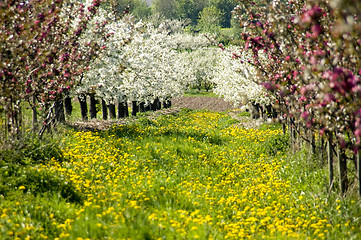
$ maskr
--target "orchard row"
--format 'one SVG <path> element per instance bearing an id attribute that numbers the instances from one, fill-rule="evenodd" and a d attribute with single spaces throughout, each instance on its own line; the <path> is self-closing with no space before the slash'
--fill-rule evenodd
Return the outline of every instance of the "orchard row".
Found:
<path id="1" fill-rule="evenodd" d="M 108 105 L 112 105 L 116 102 L 125 106 L 130 102 L 137 102 L 148 107 L 155 101 L 168 101 L 174 97 L 181 96 L 189 87 L 208 88 L 215 86 L 214 91 L 233 102 L 245 104 L 251 101 L 271 103 L 269 98 L 262 87 L 254 81 L 255 70 L 251 65 L 243 63 L 234 57 L 233 48 L 220 49 L 212 34 L 191 34 L 185 30 L 184 21 L 176 20 L 161 20 L 150 22 L 137 21 L 130 15 L 126 15 L 119 19 L 112 13 L 102 8 L 99 2 L 85 3 L 70 3 L 66 1 L 58 1 L 51 4 L 49 10 L 40 7 L 48 3 L 47 1 L 19 3 L 10 2 L 1 3 L 3 27 L 1 32 L 3 42 L 1 73 L 2 82 L 1 95 L 2 111 L 5 115 L 3 129 L 6 134 L 18 133 L 22 125 L 21 108 L 24 102 L 29 102 L 33 110 L 33 121 L 37 126 L 39 121 L 44 124 L 40 131 L 41 135 L 44 130 L 59 117 L 62 107 L 62 100 L 77 96 L 81 102 L 87 97 L 100 99 Z"/>
<path id="2" fill-rule="evenodd" d="M 211 34 L 193 35 L 183 30 L 184 21 L 137 22 L 130 16 L 125 16 L 120 20 L 102 8 L 100 2 L 96 0 L 83 3 L 68 1 L 4 1 L 0 3 L 1 41 L 0 83 L 2 123 L 2 131 L 5 136 L 17 136 L 22 126 L 21 104 L 26 100 L 32 105 L 34 122 L 38 121 L 38 113 L 42 117 L 43 129 L 55 120 L 61 101 L 67 96 L 77 95 L 81 96 L 92 95 L 108 103 L 135 101 L 148 105 L 156 100 L 164 101 L 183 94 L 188 87 L 214 85 L 214 92 L 235 103 L 244 105 L 249 103 L 270 104 L 279 112 L 279 120 L 288 125 L 293 139 L 297 136 L 308 141 L 315 153 L 318 147 L 321 153 L 326 148 L 324 142 L 328 140 L 330 188 L 333 184 L 333 152 L 339 159 L 340 186 L 343 193 L 347 191 L 350 182 L 355 181 L 348 173 L 347 162 L 352 159 L 360 187 L 361 158 L 357 156 L 361 143 L 361 37 L 361 3 L 354 1 L 326 1 L 302 0 L 284 1 L 250 0 L 240 1 L 233 13 L 243 31 L 240 37 L 244 40 L 239 47 L 218 47 Z M 318 146 L 314 141 L 317 134 L 322 141 Z"/>

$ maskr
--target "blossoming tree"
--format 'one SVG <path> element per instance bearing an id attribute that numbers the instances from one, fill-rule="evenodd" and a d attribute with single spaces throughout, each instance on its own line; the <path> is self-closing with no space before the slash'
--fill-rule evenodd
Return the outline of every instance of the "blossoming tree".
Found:
<path id="1" fill-rule="evenodd" d="M 232 102 L 236 105 L 244 107 L 249 107 L 253 104 L 263 105 L 263 106 L 271 104 L 271 98 L 264 87 L 259 85 L 255 67 L 248 63 L 251 56 L 246 52 L 242 53 L 238 47 L 234 46 L 229 46 L 229 47 L 218 50 L 218 63 L 215 67 L 215 76 L 212 80 L 215 85 L 214 92 L 220 96 L 224 97 L 226 101 Z"/>
<path id="2" fill-rule="evenodd" d="M 316 147 L 314 143 L 314 133 L 309 140 L 310 132 L 318 131 L 322 136 L 326 136 L 329 142 L 329 155 L 330 183 L 332 187 L 333 179 L 332 148 L 337 147 L 340 171 L 340 186 L 342 193 L 346 192 L 349 179 L 347 175 L 347 155 L 357 152 L 361 145 L 360 82 L 360 71 L 361 43 L 359 31 L 361 24 L 361 6 L 359 2 L 353 1 L 273 1 L 250 1 L 242 1 L 234 11 L 244 29 L 242 36 L 245 42 L 243 49 L 252 53 L 252 63 L 259 72 L 260 80 L 267 89 L 271 91 L 280 103 L 279 107 L 291 123 L 292 130 L 297 132 L 310 141 L 313 149 Z M 360 159 L 356 162 L 356 155 L 350 158 L 356 163 L 360 179 Z M 267 56 L 267 62 L 260 59 L 261 53 Z"/>
<path id="3" fill-rule="evenodd" d="M 175 24 L 167 22 L 161 23 L 156 27 L 150 23 L 134 22 L 131 16 L 129 16 L 108 25 L 108 32 L 111 36 L 105 46 L 105 51 L 89 66 L 89 70 L 85 74 L 81 86 L 75 91 L 79 94 L 84 93 L 94 93 L 98 98 L 102 98 L 109 104 L 117 100 L 120 105 L 126 106 L 128 101 L 133 103 L 134 110 L 132 114 L 136 114 L 139 104 L 141 108 L 157 103 L 167 101 L 176 96 L 180 96 L 185 90 L 194 80 L 193 72 L 189 71 L 191 65 L 189 59 L 184 57 L 189 49 L 212 44 L 205 36 L 196 36 L 188 34 L 180 34 L 182 28 L 180 21 L 174 21 Z M 194 39 L 187 42 L 182 40 L 191 38 Z"/>
<path id="4" fill-rule="evenodd" d="M 52 105 L 62 98 L 63 94 L 73 87 L 85 69 L 87 64 L 98 52 L 101 46 L 94 42 L 90 41 L 85 45 L 80 44 L 79 40 L 82 34 L 87 28 L 87 24 L 94 16 L 100 4 L 98 0 L 90 1 L 85 4 L 73 1 L 50 1 L 46 0 L 36 1 L 30 0 L 26 1 L 0 1 L 0 24 L 1 45 L 0 54 L 1 58 L 0 73 L 1 95 L 0 102 L 5 121 L 4 126 L 6 134 L 15 135 L 21 130 L 21 106 L 23 101 L 27 100 L 32 104 L 34 111 L 40 109 L 43 117 L 44 127 L 50 123 L 50 114 L 53 109 Z M 34 122 L 38 116 L 34 114 Z M 99 24 L 99 30 L 103 27 Z"/>

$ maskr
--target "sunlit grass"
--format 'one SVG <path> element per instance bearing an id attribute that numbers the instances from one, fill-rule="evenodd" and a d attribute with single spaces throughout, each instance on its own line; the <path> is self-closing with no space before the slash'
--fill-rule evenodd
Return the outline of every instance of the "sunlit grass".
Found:
<path id="1" fill-rule="evenodd" d="M 199 90 L 197 88 L 193 88 L 189 90 L 183 95 L 186 97 L 219 97 L 211 90 L 207 91 L 203 89 Z"/>
<path id="2" fill-rule="evenodd" d="M 13 190 L 18 194 L 10 199 L 2 197 L 0 207 L 0 235 L 7 239 L 83 239 L 348 239 L 360 237 L 359 226 L 360 222 L 346 206 L 351 203 L 344 200 L 331 199 L 324 195 L 307 192 L 307 184 L 318 184 L 306 182 L 311 176 L 303 176 L 303 182 L 295 177 L 296 171 L 302 171 L 302 165 L 287 157 L 285 145 L 287 141 L 280 128 L 244 129 L 233 125 L 234 121 L 224 114 L 204 111 L 199 112 L 184 110 L 178 115 L 162 116 L 155 120 L 141 119 L 135 124 L 116 126 L 106 132 L 69 132 L 62 142 L 64 161 L 52 160 L 43 164 L 34 166 L 34 171 L 51 173 L 62 178 L 80 198 L 77 202 L 53 192 L 48 192 L 36 195 L 31 190 L 32 185 L 22 185 Z M 296 168 L 292 170 L 292 163 Z M 360 203 L 352 202 L 356 206 Z"/>

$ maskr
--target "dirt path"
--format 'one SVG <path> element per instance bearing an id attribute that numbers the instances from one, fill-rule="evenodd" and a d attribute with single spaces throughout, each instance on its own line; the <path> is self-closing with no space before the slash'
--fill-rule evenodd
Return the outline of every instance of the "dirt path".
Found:
<path id="1" fill-rule="evenodd" d="M 182 97 L 178 98 L 172 99 L 172 105 L 176 107 L 194 109 L 194 110 L 199 109 L 207 109 L 213 111 L 222 112 L 232 110 L 237 108 L 232 104 L 224 101 L 223 99 L 214 97 Z"/>

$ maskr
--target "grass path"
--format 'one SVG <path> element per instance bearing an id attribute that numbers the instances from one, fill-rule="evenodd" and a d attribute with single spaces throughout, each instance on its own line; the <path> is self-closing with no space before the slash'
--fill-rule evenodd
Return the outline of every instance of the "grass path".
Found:
<path id="1" fill-rule="evenodd" d="M 33 187 L 25 184 L 18 188 L 23 197 L 22 201 L 14 199 L 2 202 L 0 212 L 0 234 L 10 239 L 118 239 L 353 239 L 361 236 L 358 227 L 361 222 L 352 216 L 342 216 L 346 211 L 341 200 L 335 201 L 336 206 L 330 206 L 325 197 L 308 194 L 291 171 L 289 161 L 286 156 L 287 139 L 278 128 L 266 127 L 258 129 L 244 129 L 234 125 L 235 120 L 225 114 L 203 111 L 183 111 L 178 114 L 161 116 L 156 119 L 141 118 L 136 124 L 114 126 L 109 131 L 89 132 L 70 132 L 62 143 L 64 156 L 68 159 L 62 162 L 54 159 L 47 163 L 33 167 L 38 172 L 58 177 L 69 187 L 62 187 L 60 192 L 33 196 L 28 189 Z"/>

